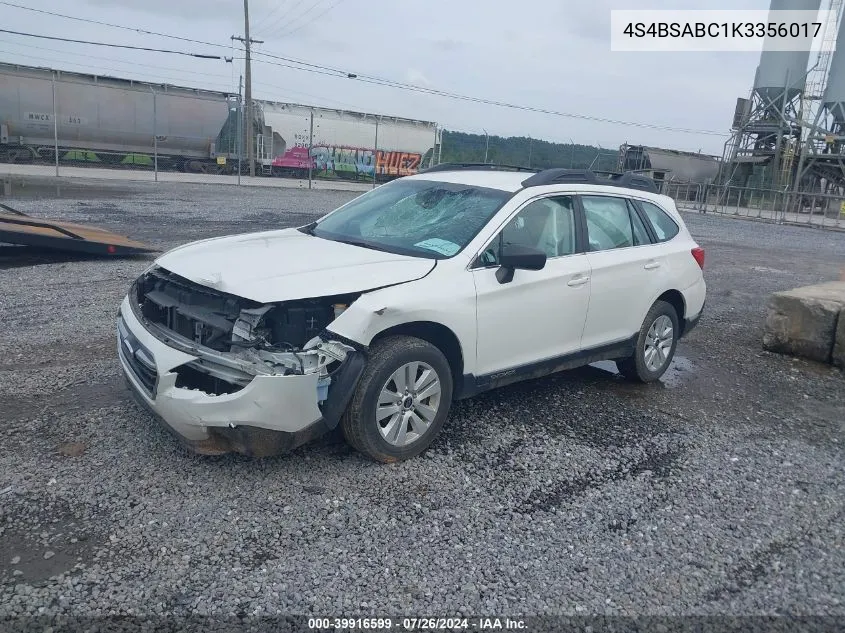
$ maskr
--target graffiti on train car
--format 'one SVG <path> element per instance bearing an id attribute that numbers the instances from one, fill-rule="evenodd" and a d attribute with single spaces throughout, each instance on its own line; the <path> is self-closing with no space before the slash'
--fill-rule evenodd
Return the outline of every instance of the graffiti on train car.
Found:
<path id="1" fill-rule="evenodd" d="M 343 146 L 320 145 L 312 147 L 310 161 L 307 147 L 297 146 L 291 147 L 281 156 L 274 157 L 273 167 L 284 169 L 305 170 L 312 168 L 316 175 L 343 177 L 347 178 L 372 177 L 375 169 L 378 176 L 405 176 L 415 174 L 419 169 L 422 157 L 419 153 L 410 152 L 374 150 L 366 148 Z"/>
<path id="2" fill-rule="evenodd" d="M 402 176 L 411 175 L 417 173 L 421 162 L 422 155 L 417 153 L 403 152 L 391 152 L 379 151 L 377 155 L 377 173 L 381 174 Z"/>
<path id="3" fill-rule="evenodd" d="M 271 165 L 276 168 L 280 168 L 300 170 L 305 170 L 309 169 L 309 161 L 313 169 L 315 163 L 309 160 L 308 148 L 303 146 L 294 146 L 287 150 L 283 155 L 274 157 Z"/>

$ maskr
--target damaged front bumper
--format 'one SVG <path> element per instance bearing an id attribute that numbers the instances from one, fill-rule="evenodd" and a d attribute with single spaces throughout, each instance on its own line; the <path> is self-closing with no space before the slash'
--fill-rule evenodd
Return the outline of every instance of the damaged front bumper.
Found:
<path id="1" fill-rule="evenodd" d="M 349 347 L 337 355 L 338 345 L 326 349 L 336 354 L 335 367 L 329 377 L 312 368 L 301 373 L 276 372 L 260 362 L 253 362 L 256 372 L 248 372 L 251 361 L 196 346 L 186 339 L 146 328 L 128 297 L 121 304 L 118 319 L 118 354 L 126 379 L 136 399 L 161 421 L 190 449 L 203 454 L 219 454 L 234 452 L 260 457 L 286 452 L 311 440 L 336 427 L 352 395 L 364 366 L 363 352 Z"/>

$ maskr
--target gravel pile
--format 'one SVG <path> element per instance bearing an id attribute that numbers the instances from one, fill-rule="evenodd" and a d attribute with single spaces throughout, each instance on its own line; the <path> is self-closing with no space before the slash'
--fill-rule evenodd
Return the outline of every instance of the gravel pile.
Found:
<path id="1" fill-rule="evenodd" d="M 763 352 L 760 343 L 764 301 L 772 291 L 839 277 L 845 258 L 845 235 L 690 214 L 686 220 L 707 252 L 707 316 L 678 350 L 679 358 L 663 383 L 647 386 L 627 384 L 606 363 L 506 388 L 457 404 L 434 448 L 417 460 L 388 466 L 368 462 L 332 436 L 287 456 L 259 461 L 233 456 L 214 458 L 191 456 L 128 398 L 115 357 L 114 316 L 128 285 L 149 263 L 149 259 L 98 261 L 0 247 L 0 416 L 5 424 L 0 462 L 0 617 L 51 615 L 241 616 L 286 614 L 359 615 L 409 614 L 730 615 L 764 614 L 845 615 L 845 483 L 842 448 L 845 382 L 840 371 Z M 53 182 L 17 187 L 12 205 L 32 215 L 93 223 L 165 249 L 193 239 L 300 224 L 349 200 L 355 194 L 168 184 L 86 183 L 57 190 Z"/>

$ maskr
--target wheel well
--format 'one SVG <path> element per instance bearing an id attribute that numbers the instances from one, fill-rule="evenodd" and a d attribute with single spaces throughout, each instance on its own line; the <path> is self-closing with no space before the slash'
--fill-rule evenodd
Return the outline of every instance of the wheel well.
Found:
<path id="1" fill-rule="evenodd" d="M 404 335 L 416 337 L 426 341 L 438 348 L 445 356 L 452 372 L 453 382 L 456 387 L 460 385 L 463 377 L 463 359 L 461 347 L 457 337 L 449 328 L 437 322 L 419 321 L 401 324 L 379 332 L 373 339 L 370 344 L 387 336 L 394 335 Z"/>
<path id="2" fill-rule="evenodd" d="M 657 300 L 660 301 L 664 301 L 672 305 L 676 312 L 682 335 L 685 325 L 685 301 L 682 294 L 676 290 L 670 290 L 663 293 Z"/>

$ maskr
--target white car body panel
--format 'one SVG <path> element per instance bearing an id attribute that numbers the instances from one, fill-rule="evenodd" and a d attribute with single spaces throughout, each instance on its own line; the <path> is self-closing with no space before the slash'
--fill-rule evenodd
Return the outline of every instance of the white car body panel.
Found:
<path id="1" fill-rule="evenodd" d="M 695 283 L 681 291 L 685 301 L 687 309 L 686 319 L 695 319 L 701 316 L 706 298 L 706 284 L 703 279 L 699 279 Z"/>
<path id="2" fill-rule="evenodd" d="M 581 347 L 582 332 L 590 301 L 590 265 L 584 253 L 550 259 L 541 271 L 516 270 L 512 281 L 501 285 L 496 278 L 496 268 L 490 267 L 472 271 L 477 295 L 477 363 L 473 373 L 483 375 L 578 351 Z"/>
<path id="3" fill-rule="evenodd" d="M 434 260 L 393 254 L 314 237 L 293 228 L 259 233 L 239 235 L 189 245 L 164 254 L 155 263 L 182 277 L 217 290 L 263 303 L 352 293 L 406 282 L 424 277 L 434 267 Z"/>
<path id="4" fill-rule="evenodd" d="M 329 331 L 366 346 L 381 332 L 402 324 L 420 322 L 433 322 L 444 326 L 454 333 L 461 345 L 465 371 L 474 369 L 476 360 L 476 294 L 472 276 L 466 273 L 463 266 L 454 260 L 440 260 L 431 274 L 412 283 L 398 285 L 364 294 L 327 327 Z M 463 275 L 455 275 L 455 271 L 464 271 Z"/>
<path id="5" fill-rule="evenodd" d="M 691 256 L 691 250 L 699 246 L 691 235 L 673 199 L 667 196 L 642 194 L 629 196 L 655 203 L 672 217 L 680 229 L 678 234 L 672 239 L 659 245 L 662 251 L 662 260 L 666 287 L 671 286 L 680 291 L 685 301 L 685 318 L 689 320 L 700 316 L 706 299 L 706 283 L 701 269 Z"/>
<path id="6" fill-rule="evenodd" d="M 588 253 L 587 258 L 592 269 L 591 290 L 588 311 L 582 339 L 582 347 L 587 349 L 628 339 L 639 330 L 646 313 L 655 300 L 665 289 L 666 276 L 662 270 L 663 266 L 659 245 L 650 245 Z"/>

